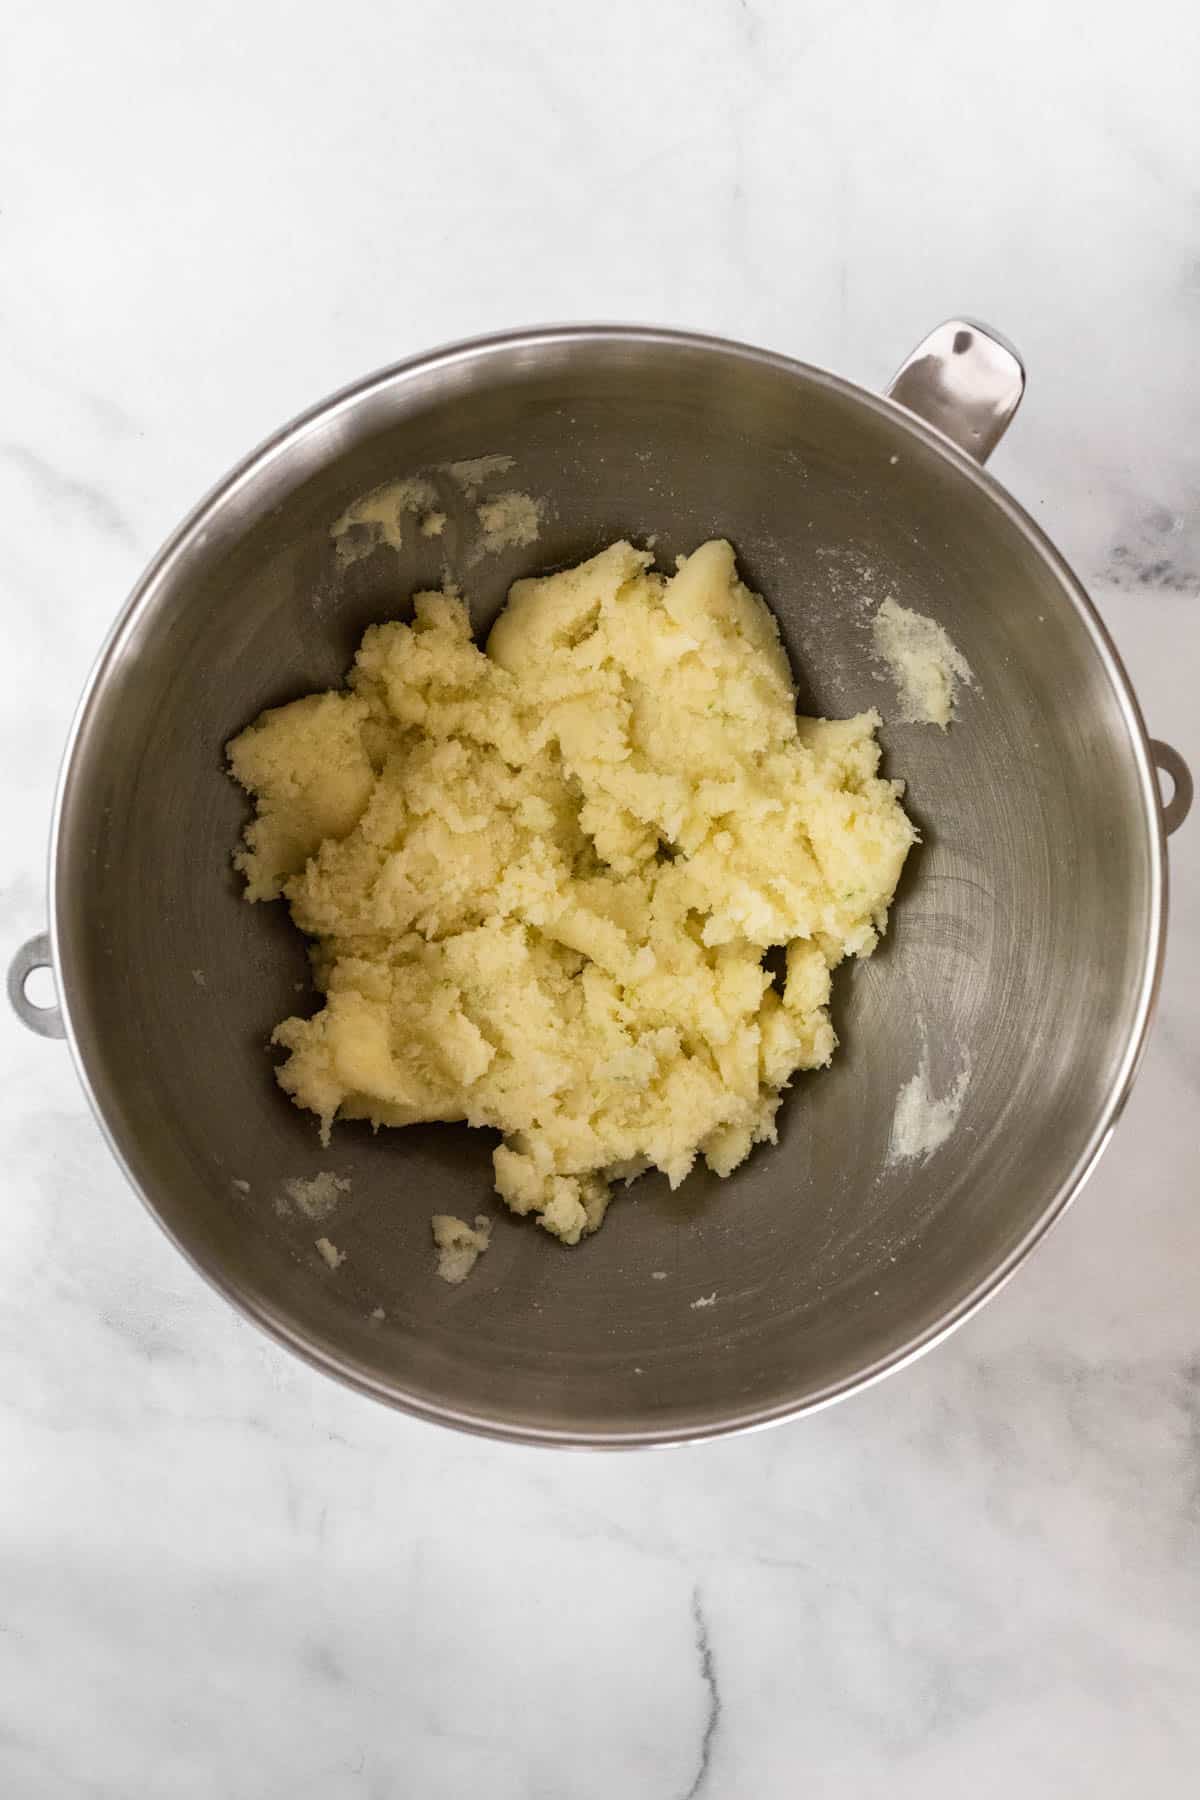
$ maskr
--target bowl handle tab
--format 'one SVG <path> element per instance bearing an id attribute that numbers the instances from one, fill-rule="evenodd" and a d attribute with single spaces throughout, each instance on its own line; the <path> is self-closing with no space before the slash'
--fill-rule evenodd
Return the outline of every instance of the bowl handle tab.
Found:
<path id="1" fill-rule="evenodd" d="M 7 980 L 8 999 L 19 1019 L 33 1032 L 48 1038 L 63 1038 L 67 1033 L 58 1004 L 39 1005 L 28 996 L 26 984 L 31 973 L 43 968 L 54 970 L 48 934 L 41 933 L 27 941 L 15 954 L 9 966 Z"/>
<path id="2" fill-rule="evenodd" d="M 998 333 L 974 320 L 958 318 L 942 323 L 914 349 L 885 390 L 887 396 L 938 429 L 977 462 L 984 463 L 1000 441 L 1021 400 L 1025 382 L 1024 364 L 1014 347 Z"/>
<path id="3" fill-rule="evenodd" d="M 1160 740 L 1150 739 L 1149 746 L 1152 760 L 1158 770 L 1168 775 L 1174 788 L 1170 798 L 1162 803 L 1162 821 L 1165 834 L 1170 835 L 1183 823 L 1190 810 L 1193 797 L 1193 781 L 1189 767 L 1177 750 Z"/>

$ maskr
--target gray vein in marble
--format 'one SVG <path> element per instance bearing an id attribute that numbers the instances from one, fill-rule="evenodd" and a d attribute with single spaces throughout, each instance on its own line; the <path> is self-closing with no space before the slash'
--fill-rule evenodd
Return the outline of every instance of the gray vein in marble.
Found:
<path id="1" fill-rule="evenodd" d="M 695 1800 L 703 1792 L 710 1772 L 713 1748 L 721 1716 L 722 1706 L 708 1624 L 700 1588 L 696 1586 L 692 1591 L 691 1610 L 700 1678 L 706 1690 L 706 1715 L 700 1744 L 697 1770 L 683 1800 Z"/>
<path id="2" fill-rule="evenodd" d="M 1200 1094 L 1200 1064 L 1197 1060 L 1194 1048 L 1186 1033 L 1177 1028 L 1164 1007 L 1160 1013 L 1155 1025 L 1156 1038 L 1159 1044 L 1169 1050 L 1172 1070 L 1175 1076 L 1196 1094 Z"/>
<path id="3" fill-rule="evenodd" d="M 736 18 L 737 32 L 740 48 L 749 53 L 754 53 L 761 35 L 763 22 L 757 11 L 749 4 L 749 0 L 736 0 Z"/>
<path id="4" fill-rule="evenodd" d="M 85 481 L 55 466 L 26 445 L 7 443 L 0 446 L 0 459 L 19 471 L 56 511 L 60 508 L 83 517 L 89 525 L 108 536 L 117 538 L 130 545 L 136 545 L 138 540 L 132 525 L 106 491 L 92 482 Z"/>
<path id="5" fill-rule="evenodd" d="M 1178 564 L 1171 558 L 1144 554 L 1124 543 L 1118 543 L 1112 550 L 1110 562 L 1103 577 L 1116 587 L 1134 586 L 1182 593 L 1200 590 L 1200 571 Z"/>
<path id="6" fill-rule="evenodd" d="M 1190 495 L 1188 505 L 1177 512 L 1164 505 L 1153 506 L 1139 518 L 1112 544 L 1102 578 L 1117 589 L 1140 588 L 1176 593 L 1200 592 L 1200 545 L 1195 528 L 1189 522 L 1195 511 L 1194 499 Z"/>
<path id="7" fill-rule="evenodd" d="M 42 884 L 25 871 L 20 871 L 0 887 L 0 933 L 12 933 L 14 938 L 26 920 L 39 921 L 44 918 L 45 909 Z M 12 946 L 7 947 L 10 954 Z"/>
<path id="8" fill-rule="evenodd" d="M 135 437 L 145 435 L 137 420 L 108 395 L 98 392 L 81 392 L 80 399 L 88 414 L 103 431 L 114 437 Z"/>
<path id="9" fill-rule="evenodd" d="M 1185 1362 L 1179 1370 L 1179 1405 L 1182 1416 L 1184 1441 L 1190 1476 L 1190 1520 L 1193 1525 L 1200 1525 L 1200 1355 Z"/>
<path id="10" fill-rule="evenodd" d="M 1166 153 L 1150 141 L 1146 122 L 1133 115 L 1126 99 L 1117 88 L 1111 86 L 1105 89 L 1103 115 L 1093 114 L 1093 125 L 1108 140 L 1114 141 L 1126 154 L 1138 169 L 1166 194 L 1179 198 L 1192 207 L 1200 196 L 1200 188 L 1188 175 L 1188 164 L 1177 157 Z"/>
<path id="11" fill-rule="evenodd" d="M 125 1316 L 115 1309 L 103 1308 L 97 1315 L 105 1328 L 124 1340 L 139 1356 L 151 1363 L 170 1361 L 190 1365 L 195 1361 L 194 1345 L 184 1330 L 174 1329 L 171 1321 L 162 1319 L 143 1321 Z"/>
<path id="12" fill-rule="evenodd" d="M 302 1662 L 305 1669 L 325 1684 L 333 1686 L 345 1685 L 348 1679 L 345 1667 L 329 1645 L 322 1642 L 313 1642 L 302 1652 Z"/>

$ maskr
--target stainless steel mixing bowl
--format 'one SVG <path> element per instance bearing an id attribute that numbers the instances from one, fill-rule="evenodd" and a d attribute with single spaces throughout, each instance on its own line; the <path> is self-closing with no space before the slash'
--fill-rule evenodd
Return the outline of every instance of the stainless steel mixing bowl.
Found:
<path id="1" fill-rule="evenodd" d="M 999 1286 L 1078 1190 L 1110 1134 L 1141 1055 L 1158 977 L 1164 925 L 1164 826 L 1151 749 L 1122 666 L 1078 582 L 1034 524 L 978 466 L 1020 398 L 1020 363 L 984 329 L 955 320 L 923 345 L 885 398 L 773 354 L 680 333 L 626 329 L 542 330 L 452 347 L 379 374 L 313 410 L 256 452 L 203 503 L 147 570 L 101 655 L 70 738 L 53 827 L 50 935 L 19 953 L 9 989 L 28 1023 L 69 1037 L 84 1085 L 129 1179 L 175 1243 L 228 1298 L 283 1343 L 351 1385 L 427 1418 L 528 1441 L 612 1445 L 699 1438 L 780 1419 L 846 1394 L 925 1349 Z M 636 1183 L 594 1240 L 571 1252 L 490 1202 L 490 1135 L 447 1125 L 381 1133 L 343 1125 L 323 1153 L 313 1125 L 276 1088 L 266 1039 L 277 1020 L 311 1002 L 304 946 L 279 906 L 245 906 L 229 860 L 247 809 L 223 769 L 223 744 L 262 708 L 339 681 L 366 624 L 402 611 L 413 588 L 439 583 L 445 555 L 485 628 L 515 574 L 576 561 L 618 537 L 654 533 L 663 563 L 717 532 L 733 539 L 745 577 L 776 609 L 807 707 L 834 716 L 879 704 L 889 771 L 904 776 L 925 843 L 910 859 L 884 948 L 836 976 L 834 1012 L 842 1046 L 829 1071 L 800 1078 L 782 1109 L 782 1135 L 724 1183 L 698 1172 L 674 1195 L 657 1176 Z M 456 483 L 439 476 L 448 529 L 338 569 L 329 526 L 356 495 L 399 475 L 493 452 L 515 459 L 502 482 L 546 499 L 537 547 L 471 562 L 472 512 Z M 863 598 L 891 595 L 942 621 L 979 678 L 950 734 L 902 724 L 870 658 Z M 958 1129 L 926 1161 L 888 1162 L 895 1098 L 925 1057 L 935 1093 L 971 1061 Z M 433 1275 L 430 1213 L 495 1214 L 493 1247 L 466 1284 L 451 1290 Z M 326 1169 L 351 1181 L 336 1217 L 322 1228 L 276 1207 L 284 1181 Z M 34 1011 L 23 988 L 31 966 L 52 962 L 61 1010 Z M 333 1273 L 313 1249 L 320 1228 L 346 1253 Z M 1185 772 L 1177 762 L 1170 824 L 1186 809 Z"/>

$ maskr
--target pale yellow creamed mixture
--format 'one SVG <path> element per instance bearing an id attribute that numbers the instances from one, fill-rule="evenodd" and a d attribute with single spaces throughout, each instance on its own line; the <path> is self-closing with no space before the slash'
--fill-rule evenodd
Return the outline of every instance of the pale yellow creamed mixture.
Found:
<path id="1" fill-rule="evenodd" d="M 668 578 L 650 570 L 651 555 L 621 541 L 574 570 L 515 583 L 483 651 L 473 640 L 465 603 L 447 592 L 416 595 L 414 620 L 368 629 L 344 691 L 317 694 L 266 713 L 228 746 L 233 773 L 258 803 L 237 861 L 251 902 L 286 896 L 295 923 L 315 940 L 312 960 L 326 1003 L 311 1019 L 286 1018 L 274 1035 L 289 1053 L 277 1076 L 297 1104 L 316 1113 L 326 1139 L 335 1116 L 395 1126 L 437 1119 L 498 1128 L 494 1185 L 507 1204 L 571 1244 L 601 1224 L 614 1181 L 656 1166 L 678 1185 L 701 1153 L 715 1173 L 728 1176 L 760 1141 L 773 1141 L 780 1095 L 797 1071 L 826 1065 L 837 1042 L 828 1015 L 831 970 L 847 955 L 871 954 L 915 832 L 898 801 L 903 784 L 878 778 L 877 713 L 836 722 L 798 718 L 789 667 L 770 611 L 739 580 L 729 544 L 705 543 Z M 770 946 L 786 946 L 786 979 L 776 987 L 762 961 Z"/>

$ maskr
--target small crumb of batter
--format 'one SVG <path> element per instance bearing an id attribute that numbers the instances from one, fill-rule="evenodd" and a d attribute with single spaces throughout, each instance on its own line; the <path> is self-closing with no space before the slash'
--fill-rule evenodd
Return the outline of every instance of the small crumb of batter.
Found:
<path id="1" fill-rule="evenodd" d="M 972 686 L 974 679 L 970 666 L 937 621 L 899 605 L 890 597 L 883 602 L 871 623 L 875 655 L 886 665 L 898 689 L 904 722 L 933 724 L 945 730 L 956 716 L 955 705 L 959 682 Z"/>
<path id="2" fill-rule="evenodd" d="M 441 535 L 447 522 L 445 513 L 438 511 L 430 511 L 421 518 L 419 528 L 422 535 L 426 537 L 437 537 Z"/>
<path id="3" fill-rule="evenodd" d="M 500 494 L 482 503 L 475 509 L 482 535 L 472 554 L 472 562 L 507 549 L 526 547 L 538 539 L 543 504 L 528 494 L 513 491 Z"/>
<path id="4" fill-rule="evenodd" d="M 433 483 L 425 477 L 408 477 L 382 485 L 352 503 L 332 525 L 330 535 L 334 542 L 339 565 L 347 566 L 365 558 L 382 544 L 398 551 L 402 546 L 405 517 L 425 512 L 436 505 L 437 495 Z"/>
<path id="5" fill-rule="evenodd" d="M 936 1097 L 931 1088 L 928 1050 L 923 1044 L 917 1071 L 899 1092 L 891 1126 L 888 1154 L 888 1164 L 919 1160 L 923 1162 L 950 1137 L 955 1128 L 970 1081 L 971 1067 L 969 1059 L 964 1056 L 954 1082 L 942 1096 Z"/>
<path id="6" fill-rule="evenodd" d="M 477 1215 L 473 1228 L 454 1215 L 433 1215 L 431 1222 L 433 1237 L 438 1250 L 437 1271 L 440 1277 L 449 1284 L 456 1285 L 467 1279 L 479 1257 L 490 1246 L 491 1222 L 485 1215 Z"/>
<path id="7" fill-rule="evenodd" d="M 468 502 L 473 502 L 483 484 L 494 476 L 508 473 L 513 468 L 515 460 L 510 454 L 489 454 L 477 458 L 462 460 L 443 465 L 444 472 L 461 488 Z"/>
<path id="8" fill-rule="evenodd" d="M 338 1269 L 346 1259 L 346 1255 L 333 1244 L 328 1237 L 323 1236 L 315 1239 L 315 1247 L 325 1263 L 332 1270 Z"/>
<path id="9" fill-rule="evenodd" d="M 329 1217 L 336 1208 L 342 1195 L 351 1192 L 351 1181 L 324 1170 L 311 1178 L 295 1178 L 283 1182 L 284 1194 L 295 1209 L 312 1222 L 319 1222 Z"/>

